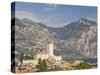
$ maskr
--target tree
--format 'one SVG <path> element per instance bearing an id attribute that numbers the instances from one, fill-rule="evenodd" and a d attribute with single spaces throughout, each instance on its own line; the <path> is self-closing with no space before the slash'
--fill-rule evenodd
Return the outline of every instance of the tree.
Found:
<path id="1" fill-rule="evenodd" d="M 52 71 L 60 71 L 61 69 L 59 66 L 55 65 L 49 70 Z"/>
<path id="2" fill-rule="evenodd" d="M 42 65 L 43 65 L 42 68 L 43 66 L 43 71 L 47 71 L 47 65 L 46 60 L 43 60 Z"/>
<path id="3" fill-rule="evenodd" d="M 90 69 L 91 67 L 91 65 L 85 62 L 83 62 L 79 64 L 74 68 L 77 69 Z"/>
<path id="4" fill-rule="evenodd" d="M 47 65 L 46 60 L 41 60 L 41 57 L 40 59 L 39 57 L 38 61 L 39 61 L 37 66 L 36 64 L 36 68 L 37 68 L 39 72 L 42 71 L 47 71 Z"/>

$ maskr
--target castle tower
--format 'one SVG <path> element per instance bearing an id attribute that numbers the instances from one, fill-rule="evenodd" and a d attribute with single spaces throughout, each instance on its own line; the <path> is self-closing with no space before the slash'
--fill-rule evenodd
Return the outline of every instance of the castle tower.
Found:
<path id="1" fill-rule="evenodd" d="M 53 41 L 52 43 L 51 41 L 47 43 L 47 48 L 48 54 L 49 56 L 53 56 L 53 47 L 54 49 L 53 45 Z"/>

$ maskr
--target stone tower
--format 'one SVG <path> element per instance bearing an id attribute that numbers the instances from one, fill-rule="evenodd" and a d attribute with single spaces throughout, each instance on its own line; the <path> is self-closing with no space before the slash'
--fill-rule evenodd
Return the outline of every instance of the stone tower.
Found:
<path id="1" fill-rule="evenodd" d="M 48 54 L 49 56 L 53 56 L 53 50 L 54 46 L 53 48 L 53 42 L 51 41 L 50 40 L 47 44 L 47 48 Z"/>

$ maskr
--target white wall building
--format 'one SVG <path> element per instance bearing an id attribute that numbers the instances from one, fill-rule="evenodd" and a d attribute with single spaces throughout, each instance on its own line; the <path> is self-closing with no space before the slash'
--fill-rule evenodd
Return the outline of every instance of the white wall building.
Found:
<path id="1" fill-rule="evenodd" d="M 24 66 L 26 63 L 26 65 L 30 63 L 33 63 L 34 65 L 38 64 L 38 59 L 41 58 L 42 60 L 45 59 L 53 59 L 57 61 L 58 62 L 63 59 L 62 58 L 61 56 L 55 56 L 54 53 L 54 47 L 53 42 L 48 42 L 47 45 L 47 53 L 43 53 L 42 51 L 42 53 L 38 53 L 34 55 L 34 58 L 36 59 L 32 60 L 24 60 L 23 62 Z"/>
<path id="2" fill-rule="evenodd" d="M 38 53 L 35 55 L 35 59 L 38 60 L 40 57 L 43 61 L 43 59 L 48 59 L 48 57 L 49 57 L 47 53 Z"/>

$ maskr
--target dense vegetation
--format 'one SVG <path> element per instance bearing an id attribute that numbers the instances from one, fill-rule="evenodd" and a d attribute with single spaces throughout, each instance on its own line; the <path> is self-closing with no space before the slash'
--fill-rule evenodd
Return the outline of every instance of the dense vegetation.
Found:
<path id="1" fill-rule="evenodd" d="M 79 64 L 74 68 L 77 69 L 90 69 L 91 67 L 91 65 L 85 62 L 83 62 Z"/>
<path id="2" fill-rule="evenodd" d="M 36 68 L 38 69 L 39 72 L 43 71 L 41 72 L 48 71 L 47 66 L 46 60 L 42 60 L 40 59 L 42 58 L 38 59 L 39 61 L 37 66 L 36 64 Z"/>

